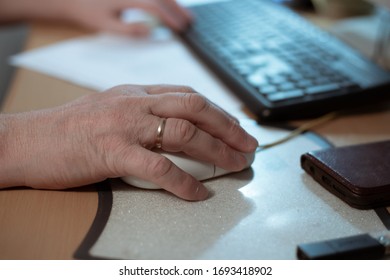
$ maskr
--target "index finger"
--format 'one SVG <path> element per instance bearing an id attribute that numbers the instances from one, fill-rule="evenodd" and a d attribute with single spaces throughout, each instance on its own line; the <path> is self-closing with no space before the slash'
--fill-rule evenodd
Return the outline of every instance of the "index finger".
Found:
<path id="1" fill-rule="evenodd" d="M 239 124 L 236 119 L 232 117 L 219 107 L 208 100 L 202 95 L 195 93 L 170 93 L 166 94 L 153 96 L 159 100 L 153 103 L 150 109 L 154 115 L 167 118 L 179 118 L 187 120 L 194 124 L 199 128 L 207 132 L 211 135 L 221 140 L 230 146 L 240 151 L 247 153 L 253 152 L 258 146 L 257 140 L 245 131 Z"/>

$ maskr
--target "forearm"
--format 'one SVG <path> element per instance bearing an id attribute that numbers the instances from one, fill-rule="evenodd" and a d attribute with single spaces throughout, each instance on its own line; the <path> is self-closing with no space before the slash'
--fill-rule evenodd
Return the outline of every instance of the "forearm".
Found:
<path id="1" fill-rule="evenodd" d="M 37 19 L 48 20 L 68 20 L 71 16 L 71 9 L 72 5 L 77 5 L 75 0 L 69 0 L 65 1 L 61 0 L 0 0 L 0 22 L 14 21 L 25 20 Z"/>

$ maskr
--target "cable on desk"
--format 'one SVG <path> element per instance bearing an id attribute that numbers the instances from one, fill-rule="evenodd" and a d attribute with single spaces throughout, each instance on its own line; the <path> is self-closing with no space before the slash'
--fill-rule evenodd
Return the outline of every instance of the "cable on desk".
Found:
<path id="1" fill-rule="evenodd" d="M 299 135 L 308 130 L 318 126 L 336 118 L 339 114 L 336 112 L 332 112 L 318 118 L 306 123 L 305 123 L 289 133 L 289 134 L 282 138 L 273 142 L 267 144 L 259 145 L 256 151 L 257 152 L 276 146 L 288 141 L 289 140 Z"/>

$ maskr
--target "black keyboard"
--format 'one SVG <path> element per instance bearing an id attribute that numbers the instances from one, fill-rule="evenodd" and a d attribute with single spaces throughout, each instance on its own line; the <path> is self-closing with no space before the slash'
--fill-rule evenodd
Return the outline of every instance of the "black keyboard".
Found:
<path id="1" fill-rule="evenodd" d="M 385 99 L 390 98 L 390 74 L 371 62 L 356 51 L 329 34 L 316 27 L 288 8 L 266 0 L 232 0 L 194 6 L 190 8 L 196 20 L 189 31 L 183 34 L 184 41 L 197 53 L 244 102 L 251 111 L 263 120 L 280 119 L 291 119 L 318 115 L 334 110 L 344 109 Z"/>

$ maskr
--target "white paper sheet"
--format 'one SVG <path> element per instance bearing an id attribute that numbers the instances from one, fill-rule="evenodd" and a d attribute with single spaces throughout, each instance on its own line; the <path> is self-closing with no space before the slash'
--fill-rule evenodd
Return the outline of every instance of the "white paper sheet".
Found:
<path id="1" fill-rule="evenodd" d="M 80 38 L 26 52 L 13 57 L 10 62 L 14 65 L 27 68 L 33 70 L 86 87 L 101 91 L 120 84 L 168 84 L 189 85 L 206 96 L 214 102 L 223 106 L 226 110 L 239 117 L 245 117 L 240 113 L 242 104 L 225 86 L 220 83 L 208 69 L 201 64 L 185 46 L 166 29 L 161 28 L 153 37 L 145 39 L 136 39 L 106 34 Z"/>
<path id="2" fill-rule="evenodd" d="M 23 67 L 99 91 L 121 84 L 174 84 L 190 86 L 224 108 L 232 114 L 240 118 L 246 117 L 242 111 L 242 103 L 194 56 L 174 34 L 164 27 L 157 27 L 151 37 L 139 39 L 109 34 L 101 34 L 65 41 L 52 45 L 29 51 L 12 57 L 10 61 L 14 66 Z M 201 2 L 185 0 L 185 4 L 192 4 Z"/>

